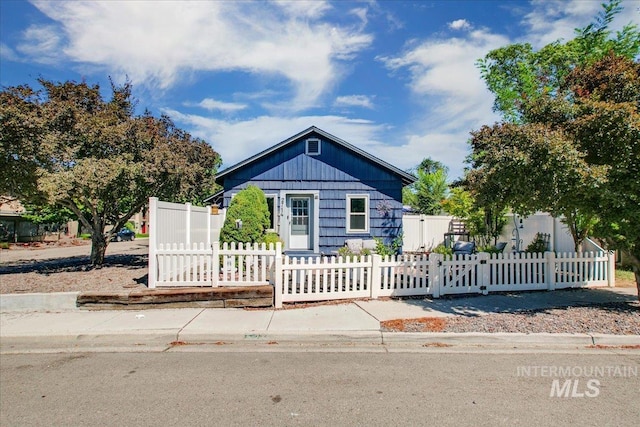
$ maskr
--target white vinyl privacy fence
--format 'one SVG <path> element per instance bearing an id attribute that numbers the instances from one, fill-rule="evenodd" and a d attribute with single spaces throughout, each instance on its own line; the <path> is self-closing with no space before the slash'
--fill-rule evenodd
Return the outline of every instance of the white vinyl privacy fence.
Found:
<path id="1" fill-rule="evenodd" d="M 549 234 L 550 238 L 549 250 L 557 252 L 570 252 L 574 251 L 573 239 L 566 225 L 562 223 L 560 219 L 554 217 L 547 213 L 537 213 L 526 218 L 511 214 L 507 214 L 507 222 L 498 241 L 507 243 L 507 251 L 523 251 L 535 238 L 537 233 Z M 451 216 L 433 216 L 406 214 L 402 217 L 403 229 L 403 252 L 429 252 L 445 241 L 444 236 L 449 230 L 450 223 L 455 218 Z M 453 236 L 454 240 L 461 236 Z M 586 247 L 582 250 L 591 250 Z"/>

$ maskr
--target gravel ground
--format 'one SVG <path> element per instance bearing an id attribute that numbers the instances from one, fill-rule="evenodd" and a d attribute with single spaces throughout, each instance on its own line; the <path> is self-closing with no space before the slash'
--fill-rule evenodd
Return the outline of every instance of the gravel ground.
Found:
<path id="1" fill-rule="evenodd" d="M 395 320 L 380 323 L 383 331 L 417 332 L 478 332 L 493 333 L 497 332 L 518 333 L 595 333 L 625 335 L 640 335 L 640 304 L 636 301 L 631 301 L 627 303 L 616 303 L 579 307 L 570 307 L 525 311 L 514 313 L 503 313 L 478 316 L 459 316 L 448 318 L 430 318 Z"/>
<path id="2" fill-rule="evenodd" d="M 8 250 L 4 249 L 0 251 L 0 294 L 18 293 L 93 291 L 124 291 L 138 288 L 142 289 L 146 288 L 147 279 L 148 239 L 140 239 L 132 242 L 111 242 L 108 247 L 103 268 L 90 268 L 89 257 L 91 249 L 90 242 L 78 240 L 66 241 L 61 244 L 23 247 L 13 247 Z"/>

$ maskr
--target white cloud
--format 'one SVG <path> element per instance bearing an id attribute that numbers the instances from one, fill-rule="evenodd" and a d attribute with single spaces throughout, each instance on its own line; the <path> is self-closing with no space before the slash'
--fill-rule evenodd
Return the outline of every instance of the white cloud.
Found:
<path id="1" fill-rule="evenodd" d="M 192 134 L 205 140 L 221 155 L 224 162 L 223 168 L 231 166 L 264 150 L 312 126 L 316 126 L 372 154 L 388 161 L 385 157 L 381 157 L 385 148 L 380 139 L 387 127 L 378 125 L 367 120 L 353 119 L 337 116 L 309 116 L 291 117 L 281 116 L 277 117 L 269 116 L 263 116 L 241 121 L 228 121 L 191 114 L 187 114 L 171 109 L 163 110 L 175 121 L 187 126 Z"/>
<path id="2" fill-rule="evenodd" d="M 363 95 L 351 95 L 347 96 L 340 96 L 335 99 L 334 105 L 339 106 L 344 106 L 348 107 L 352 106 L 373 109 L 374 107 L 371 96 Z"/>
<path id="3" fill-rule="evenodd" d="M 53 64 L 63 60 L 60 50 L 61 38 L 57 31 L 57 29 L 54 25 L 38 26 L 32 25 L 23 32 L 23 40 L 17 47 L 18 52 L 29 57 L 35 62 L 45 64 Z"/>
<path id="4" fill-rule="evenodd" d="M 415 168 L 423 159 L 427 157 L 440 162 L 449 167 L 449 180 L 455 180 L 463 175 L 463 161 L 469 153 L 465 142 L 469 137 L 468 130 L 460 129 L 456 132 L 421 131 L 403 136 L 403 144 L 399 146 L 392 146 L 384 144 L 369 144 L 368 149 L 376 152 L 378 157 L 402 169 L 407 170 Z"/>
<path id="5" fill-rule="evenodd" d="M 353 15 L 358 17 L 358 18 L 361 22 L 362 27 L 366 26 L 368 24 L 369 20 L 368 16 L 369 10 L 367 7 L 361 7 L 359 8 L 355 8 L 349 11 L 349 13 Z"/>
<path id="6" fill-rule="evenodd" d="M 462 175 L 463 163 L 468 151 L 467 141 L 471 130 L 477 129 L 484 124 L 491 124 L 499 118 L 492 111 L 493 97 L 487 89 L 474 62 L 490 50 L 510 43 L 506 37 L 491 33 L 485 29 L 471 31 L 464 37 L 456 37 L 445 39 L 429 39 L 411 46 L 398 57 L 379 58 L 391 71 L 408 70 L 411 76 L 409 87 L 416 100 L 425 107 L 417 122 L 411 124 L 401 146 L 388 149 L 386 155 L 390 159 L 400 155 L 394 153 L 411 153 L 414 167 L 425 157 L 431 157 L 449 166 L 452 179 Z"/>
<path id="7" fill-rule="evenodd" d="M 572 0 L 534 0 L 532 4 L 532 9 L 523 19 L 522 23 L 527 30 L 522 40 L 527 41 L 537 48 L 558 40 L 566 41 L 575 37 L 574 29 L 584 27 L 593 21 L 595 16 L 603 10 L 600 2 L 596 1 Z M 620 30 L 625 24 L 632 23 L 640 23 L 640 13 L 637 9 L 638 1 L 623 1 L 621 5 L 623 9 L 615 18 L 610 28 L 613 32 Z"/>
<path id="8" fill-rule="evenodd" d="M 57 1 L 53 2 L 37 2 L 36 6 L 50 18 L 58 22 L 69 40 L 63 49 L 43 45 L 43 38 L 28 41 L 22 49 L 27 54 L 29 44 L 33 54 L 63 52 L 67 59 L 79 63 L 100 65 L 119 76 L 128 75 L 131 81 L 165 89 L 199 71 L 243 71 L 257 75 L 264 79 L 284 77 L 290 84 L 293 95 L 285 104 L 291 108 L 300 110 L 314 105 L 319 97 L 339 79 L 343 71 L 341 61 L 350 59 L 372 42 L 372 36 L 355 27 L 333 25 L 322 20 L 323 13 L 331 6 L 321 2 L 187 2 L 166 1 L 158 2 Z"/>
<path id="9" fill-rule="evenodd" d="M 0 43 L 0 58 L 4 59 L 8 61 L 18 61 L 19 59 L 18 55 L 17 54 L 13 49 L 4 43 Z"/>
<path id="10" fill-rule="evenodd" d="M 313 0 L 307 0 L 309 1 L 299 0 L 294 1 L 288 0 L 274 0 L 274 3 L 282 8 L 288 15 L 296 17 L 320 18 L 327 10 L 331 9 L 331 5 L 327 1 Z"/>
<path id="11" fill-rule="evenodd" d="M 471 29 L 472 27 L 470 23 L 467 20 L 463 19 L 459 19 L 454 21 L 453 21 L 448 24 L 448 27 L 453 30 L 464 30 Z"/>
<path id="12" fill-rule="evenodd" d="M 248 107 L 246 104 L 218 101 L 211 98 L 205 98 L 200 102 L 195 105 L 210 111 L 234 112 L 242 110 Z M 192 105 L 191 103 L 187 105 Z"/>
<path id="13" fill-rule="evenodd" d="M 574 37 L 574 30 L 576 27 L 576 21 L 587 23 L 593 18 L 600 8 L 600 2 L 555 0 L 541 2 L 537 1 L 532 2 L 533 9 L 528 14 L 524 16 L 522 23 L 527 27 L 526 40 L 536 47 L 541 47 L 547 44 L 560 39 L 568 40 Z"/>

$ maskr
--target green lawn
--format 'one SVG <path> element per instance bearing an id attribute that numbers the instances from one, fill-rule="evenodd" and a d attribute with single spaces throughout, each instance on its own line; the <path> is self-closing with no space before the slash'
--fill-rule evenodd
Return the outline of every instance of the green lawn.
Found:
<path id="1" fill-rule="evenodd" d="M 635 277 L 633 272 L 629 270 L 616 269 L 616 275 L 615 273 L 616 283 L 616 287 L 636 287 L 635 281 Z"/>

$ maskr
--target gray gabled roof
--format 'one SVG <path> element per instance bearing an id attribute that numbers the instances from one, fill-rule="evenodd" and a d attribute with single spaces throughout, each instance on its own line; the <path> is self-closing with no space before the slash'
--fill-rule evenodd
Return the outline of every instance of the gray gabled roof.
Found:
<path id="1" fill-rule="evenodd" d="M 314 132 L 332 141 L 382 167 L 399 176 L 404 186 L 414 183 L 417 179 L 415 176 L 400 169 L 368 153 L 361 149 L 314 126 L 312 126 L 307 129 L 267 149 L 216 174 L 216 182 L 228 174 L 238 170 L 259 159 L 267 156 L 275 152 L 292 143 L 298 139 Z"/>

